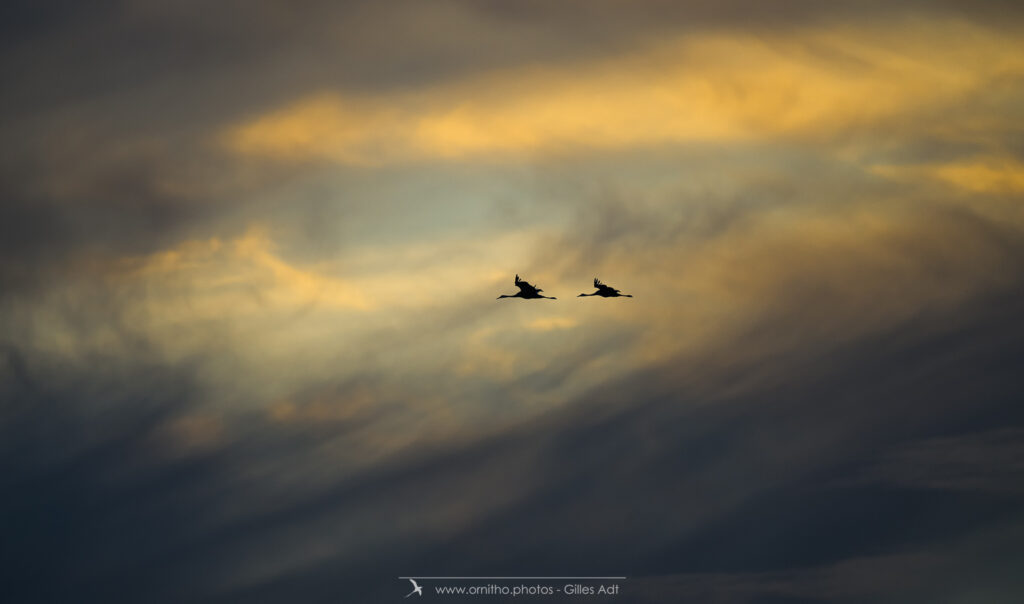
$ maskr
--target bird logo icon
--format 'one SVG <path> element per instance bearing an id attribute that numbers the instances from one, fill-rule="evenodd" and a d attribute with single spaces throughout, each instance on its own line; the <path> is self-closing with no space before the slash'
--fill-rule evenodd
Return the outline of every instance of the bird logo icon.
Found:
<path id="1" fill-rule="evenodd" d="M 414 579 L 410 578 L 409 581 L 412 583 L 413 589 L 410 593 L 405 596 L 406 599 L 415 593 L 422 597 L 423 593 L 423 589 Z"/>

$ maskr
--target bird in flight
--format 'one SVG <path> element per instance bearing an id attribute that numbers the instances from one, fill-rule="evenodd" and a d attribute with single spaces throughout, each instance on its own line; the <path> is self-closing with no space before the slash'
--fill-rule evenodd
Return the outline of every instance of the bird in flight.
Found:
<path id="1" fill-rule="evenodd" d="M 422 592 L 422 588 L 415 580 L 410 578 L 410 580 L 413 586 L 413 590 L 404 597 L 408 598 L 415 593 L 422 597 L 423 593 Z"/>
<path id="2" fill-rule="evenodd" d="M 594 279 L 594 285 L 598 290 L 590 294 L 582 293 L 577 296 L 579 297 L 592 296 L 599 296 L 607 298 L 610 297 L 634 297 L 629 294 L 623 294 L 617 289 L 604 284 L 596 276 Z"/>
<path id="3" fill-rule="evenodd" d="M 523 280 L 517 275 L 515 277 L 515 284 L 519 289 L 518 293 L 511 295 L 500 295 L 497 299 L 517 297 L 525 299 L 537 299 L 541 298 L 548 299 L 557 299 L 554 297 L 545 296 L 541 294 L 543 290 Z"/>

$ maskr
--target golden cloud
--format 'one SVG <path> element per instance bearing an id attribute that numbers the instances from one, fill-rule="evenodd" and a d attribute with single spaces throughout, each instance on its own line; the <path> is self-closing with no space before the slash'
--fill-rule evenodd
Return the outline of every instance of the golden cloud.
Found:
<path id="1" fill-rule="evenodd" d="M 569 329 L 577 326 L 580 322 L 576 319 L 571 317 L 557 316 L 540 318 L 531 321 L 526 324 L 527 328 L 534 331 L 551 331 Z"/>
<path id="2" fill-rule="evenodd" d="M 582 148 L 616 148 L 707 140 L 748 140 L 783 135 L 814 138 L 952 101 L 1008 75 L 1024 73 L 1024 37 L 989 31 L 960 21 L 898 23 L 872 30 L 849 28 L 758 36 L 724 33 L 688 36 L 610 60 L 517 69 L 485 74 L 408 92 L 360 96 L 325 91 L 228 128 L 221 141 L 236 154 L 291 160 L 323 159 L 361 165 L 434 158 L 460 158 Z"/>
<path id="3" fill-rule="evenodd" d="M 230 295 L 233 289 L 241 288 L 265 302 L 270 301 L 282 306 L 300 306 L 312 304 L 339 309 L 368 310 L 373 303 L 369 296 L 351 282 L 320 272 L 314 267 L 302 267 L 284 260 L 276 251 L 276 246 L 265 229 L 259 226 L 251 226 L 243 235 L 225 242 L 219 238 L 184 241 L 173 248 L 142 257 L 127 258 L 120 261 L 124 274 L 139 280 L 151 279 L 158 282 L 177 283 L 179 279 L 185 281 L 189 291 L 204 291 L 212 298 L 216 298 L 218 293 Z M 243 309 L 237 299 L 227 303 L 236 305 L 235 312 Z M 252 295 L 245 295 L 244 299 L 252 299 Z"/>
<path id="4" fill-rule="evenodd" d="M 1024 192 L 1024 164 L 1010 156 L 995 156 L 965 159 L 951 162 L 908 165 L 882 165 L 871 168 L 875 173 L 898 180 L 914 181 L 929 180 L 949 185 L 971 193 L 998 194 L 1012 194 Z"/>
<path id="5" fill-rule="evenodd" d="M 224 443 L 224 422 L 219 415 L 207 413 L 196 413 L 175 418 L 162 423 L 151 436 L 151 442 L 166 454 L 173 457 L 184 456 L 207 451 Z"/>

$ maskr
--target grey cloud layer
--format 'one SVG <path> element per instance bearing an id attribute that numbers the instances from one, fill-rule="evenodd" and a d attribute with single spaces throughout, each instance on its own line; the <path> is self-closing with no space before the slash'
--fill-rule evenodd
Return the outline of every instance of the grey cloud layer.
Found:
<path id="1" fill-rule="evenodd" d="M 1020 357 L 1021 333 L 1005 326 L 1019 323 L 1019 291 L 970 306 L 971 313 L 941 315 L 880 336 L 860 338 L 808 359 L 801 341 L 780 348 L 773 328 L 699 359 L 679 358 L 591 393 L 565 410 L 479 442 L 426 455 L 402 456 L 334 484 L 280 482 L 295 468 L 325 464 L 323 443 L 346 441 L 345 431 L 280 433 L 250 422 L 234 423 L 227 444 L 178 460 L 153 450 L 151 435 L 164 413 L 195 405 L 186 375 L 137 365 L 65 378 L 59 384 L 39 385 L 39 374 L 54 375 L 54 369 L 14 351 L 7 353 L 5 392 L 21 405 L 7 411 L 4 425 L 5 491 L 18 494 L 5 502 L 9 553 L 20 576 L 14 592 L 99 602 L 110 597 L 159 601 L 282 599 L 331 602 L 341 590 L 355 597 L 388 598 L 393 574 L 626 572 L 637 595 L 656 588 L 658 575 L 717 573 L 726 584 L 747 580 L 745 573 L 816 567 L 892 550 L 927 553 L 934 543 L 945 544 L 956 565 L 973 565 L 957 544 L 975 533 L 1019 522 L 1019 493 L 961 483 L 951 488 L 925 478 L 926 493 L 907 480 L 883 489 L 841 479 L 873 465 L 877 450 L 906 449 L 917 466 L 947 463 L 952 449 L 915 444 L 934 437 L 962 443 L 985 464 L 1013 461 L 967 443 L 988 441 L 993 429 L 1021 423 L 1014 359 Z M 829 601 L 857 601 L 882 594 L 851 592 L 819 579 L 808 584 L 743 586 L 733 602 L 788 590 Z M 925 566 L 894 591 L 912 599 L 933 593 L 934 572 Z M 761 336 L 775 354 L 751 362 L 737 360 L 731 351 Z M 261 468 L 274 458 L 287 461 L 262 477 L 242 478 L 244 468 Z M 988 588 L 1009 595 L 1009 576 L 995 573 Z M 879 571 L 897 572 L 903 561 L 879 558 Z M 675 595 L 720 589 L 673 586 Z M 967 590 L 973 586 L 950 579 L 952 588 Z"/>
<path id="2" fill-rule="evenodd" d="M 290 602 L 384 601 L 399 595 L 395 576 L 410 574 L 627 574 L 631 601 L 931 602 L 944 596 L 1019 601 L 1020 469 L 1023 239 L 1018 192 L 980 192 L 881 178 L 865 166 L 954 160 L 996 151 L 1021 158 L 1016 130 L 990 122 L 954 127 L 978 113 L 1014 120 L 1020 85 L 1011 78 L 985 93 L 938 103 L 930 113 L 852 127 L 825 140 L 707 143 L 532 157 L 507 163 L 424 161 L 412 166 L 340 167 L 312 161 L 289 165 L 227 157 L 209 139 L 221 127 L 323 89 L 360 93 L 405 89 L 502 67 L 615 55 L 662 35 L 713 28 L 760 31 L 830 22 L 872 23 L 937 5 L 729 2 L 407 3 L 110 3 L 99 6 L 4 4 L 1 74 L 11 85 L 0 102 L 6 147 L 0 152 L 0 543 L 3 583 L 13 601 Z M 386 268 L 388 258 L 404 259 L 402 279 L 470 257 L 507 232 L 526 232 L 519 266 L 476 267 L 390 314 L 330 308 L 316 277 L 350 278 L 350 265 Z M 542 274 L 557 306 L 496 304 L 497 273 Z M 1015 3 L 944 3 L 938 15 L 996 26 L 1020 20 Z M 575 300 L 595 273 L 638 297 L 630 301 Z M 244 235 L 251 223 L 272 225 L 277 247 Z M 312 281 L 308 298 L 274 304 Z M 468 296 L 448 294 L 445 286 L 467 283 Z"/>

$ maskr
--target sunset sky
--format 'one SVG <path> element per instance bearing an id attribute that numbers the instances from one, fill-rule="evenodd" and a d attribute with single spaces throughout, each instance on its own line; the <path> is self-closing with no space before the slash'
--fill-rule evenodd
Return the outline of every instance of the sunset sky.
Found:
<path id="1" fill-rule="evenodd" d="M 6 2 L 0 13 L 0 452 L 2 584 L 13 602 L 387 602 L 406 595 L 404 576 L 624 576 L 621 603 L 1009 603 L 1024 600 L 1024 62 L 1024 11 L 1013 2 L 620 1 L 124 1 Z M 558 300 L 494 299 L 515 292 L 516 273 Z M 588 298 L 595 276 L 634 298 Z"/>

